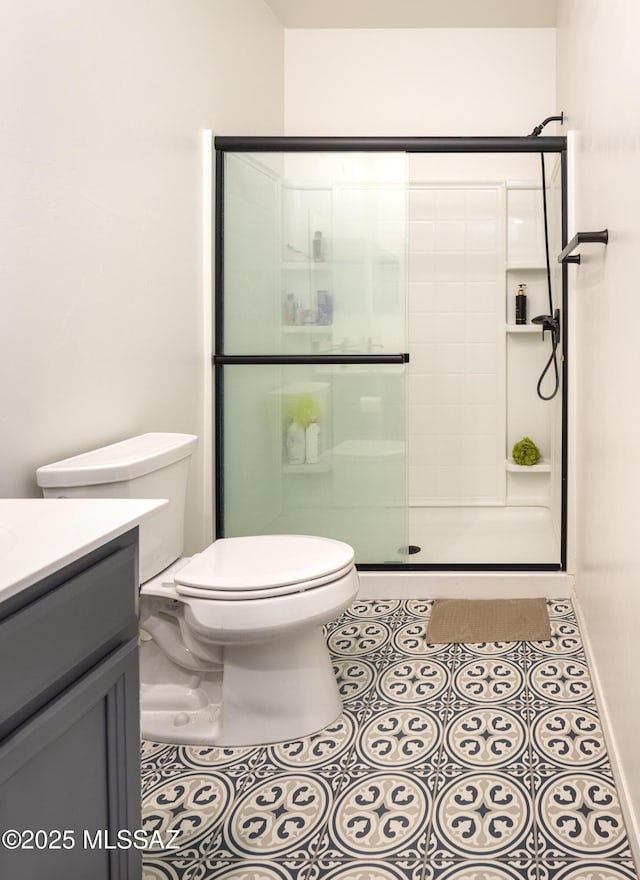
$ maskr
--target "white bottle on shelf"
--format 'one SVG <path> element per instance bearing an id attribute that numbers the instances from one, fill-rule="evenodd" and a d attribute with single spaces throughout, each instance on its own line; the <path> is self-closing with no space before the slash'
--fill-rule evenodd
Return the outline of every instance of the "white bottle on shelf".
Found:
<path id="1" fill-rule="evenodd" d="M 286 450 L 287 462 L 290 464 L 305 464 L 305 429 L 292 420 L 288 427 L 286 437 Z"/>
<path id="2" fill-rule="evenodd" d="M 319 460 L 320 450 L 320 429 L 317 420 L 313 419 L 306 429 L 305 436 L 305 445 L 306 449 L 305 456 L 305 460 L 307 464 L 317 464 Z"/>

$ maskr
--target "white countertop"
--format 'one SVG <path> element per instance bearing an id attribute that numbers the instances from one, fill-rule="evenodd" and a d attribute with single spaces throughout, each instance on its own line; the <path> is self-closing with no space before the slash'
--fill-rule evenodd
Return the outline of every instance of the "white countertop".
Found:
<path id="1" fill-rule="evenodd" d="M 155 510 L 167 505 L 163 500 L 100 499 L 0 499 L 0 601 L 11 596 L 133 527 Z"/>

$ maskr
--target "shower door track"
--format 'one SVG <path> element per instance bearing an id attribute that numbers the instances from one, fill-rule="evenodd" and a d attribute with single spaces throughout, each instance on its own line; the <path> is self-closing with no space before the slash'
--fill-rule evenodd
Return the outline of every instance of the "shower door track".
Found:
<path id="1" fill-rule="evenodd" d="M 224 389 L 223 370 L 225 365 L 240 364 L 374 364 L 405 363 L 409 361 L 409 353 L 386 355 L 224 355 L 223 312 L 224 262 L 223 256 L 224 226 L 224 152 L 349 152 L 462 153 L 555 153 L 560 155 L 561 195 L 561 237 L 562 249 L 567 246 L 567 140 L 565 136 L 526 136 L 509 137 L 391 137 L 217 136 L 213 140 L 216 157 L 215 207 L 214 340 L 215 347 L 213 357 L 216 431 L 215 436 L 215 495 L 216 537 L 222 537 L 221 525 L 224 521 L 224 485 L 223 452 Z M 417 572 L 423 571 L 498 572 L 550 572 L 567 571 L 567 454 L 568 382 L 566 353 L 560 365 L 562 398 L 561 407 L 560 563 L 454 563 L 448 564 L 426 563 L 358 563 L 357 568 L 362 571 Z M 562 351 L 568 352 L 568 326 L 567 263 L 561 264 Z"/>

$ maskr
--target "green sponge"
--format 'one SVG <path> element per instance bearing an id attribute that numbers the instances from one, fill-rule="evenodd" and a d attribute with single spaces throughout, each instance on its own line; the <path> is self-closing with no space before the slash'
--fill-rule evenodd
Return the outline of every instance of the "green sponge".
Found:
<path id="1" fill-rule="evenodd" d="M 314 397 L 308 393 L 301 393 L 287 403 L 286 414 L 289 420 L 293 420 L 299 427 L 306 428 L 314 419 L 318 419 L 320 415 L 320 409 L 318 404 Z"/>
<path id="2" fill-rule="evenodd" d="M 513 445 L 512 456 L 517 465 L 530 466 L 535 465 L 541 458 L 540 452 L 535 443 L 529 437 L 525 437 Z"/>

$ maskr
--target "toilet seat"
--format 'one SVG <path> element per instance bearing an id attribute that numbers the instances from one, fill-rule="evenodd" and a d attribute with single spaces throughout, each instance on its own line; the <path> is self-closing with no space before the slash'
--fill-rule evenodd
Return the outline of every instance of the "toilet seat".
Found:
<path id="1" fill-rule="evenodd" d="M 219 539 L 195 557 L 175 574 L 175 589 L 177 594 L 201 599 L 240 600 L 260 599 L 305 591 L 340 580 L 354 567 L 354 552 L 352 547 L 338 540 L 301 535 L 268 535 Z"/>

